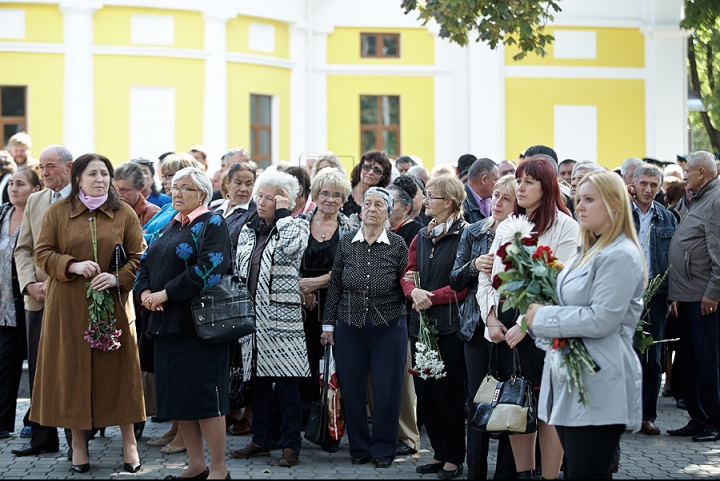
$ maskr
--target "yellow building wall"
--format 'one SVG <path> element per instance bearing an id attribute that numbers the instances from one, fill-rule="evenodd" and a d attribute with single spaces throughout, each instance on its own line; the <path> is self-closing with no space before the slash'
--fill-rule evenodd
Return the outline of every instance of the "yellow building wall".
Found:
<path id="1" fill-rule="evenodd" d="M 400 155 L 414 154 L 422 158 L 425 167 L 431 167 L 435 164 L 434 153 L 434 82 L 432 77 L 384 76 L 346 76 L 330 75 L 327 80 L 328 110 L 327 114 L 328 124 L 327 140 L 328 148 L 341 158 L 348 173 L 362 156 L 360 140 L 360 95 L 400 95 Z"/>
<path id="2" fill-rule="evenodd" d="M 227 50 L 230 52 L 249 53 L 269 56 L 281 58 L 289 58 L 289 31 L 287 23 L 245 16 L 240 16 L 227 21 Z M 275 51 L 271 53 L 269 52 L 250 50 L 249 46 L 249 27 L 251 23 L 257 23 L 271 25 L 275 27 Z"/>
<path id="3" fill-rule="evenodd" d="M 434 38 L 425 28 L 346 28 L 336 28 L 327 38 L 327 63 L 352 64 L 384 64 L 429 65 L 434 65 Z M 361 33 L 400 33 L 400 58 L 361 58 Z"/>
<path id="4" fill-rule="evenodd" d="M 1 3 L 0 9 L 21 9 L 25 11 L 25 33 L 26 35 L 24 39 L 2 39 L 3 42 L 27 42 L 50 43 L 63 43 L 63 16 L 57 5 L 13 3 Z"/>
<path id="5" fill-rule="evenodd" d="M 227 69 L 228 91 L 228 147 L 243 147 L 250 151 L 250 94 L 277 96 L 279 109 L 279 159 L 290 160 L 290 70 L 280 68 L 237 63 L 228 63 Z"/>
<path id="6" fill-rule="evenodd" d="M 7 86 L 28 86 L 27 93 L 27 111 L 28 131 L 33 141 L 33 155 L 37 158 L 45 146 L 52 144 L 63 144 L 63 85 L 64 59 L 62 55 L 54 54 L 0 53 L 0 66 L 14 66 L 14 68 L 0 68 L 0 85 Z"/>
<path id="7" fill-rule="evenodd" d="M 171 16 L 174 20 L 174 45 L 161 47 L 204 49 L 204 23 L 200 12 L 145 8 L 123 7 L 104 7 L 94 14 L 94 45 L 108 45 L 139 46 L 144 44 L 135 44 L 131 42 L 131 18 L 133 14 Z"/>
<path id="8" fill-rule="evenodd" d="M 644 68 L 644 37 L 638 28 L 574 28 L 547 27 L 544 32 L 552 34 L 557 31 L 563 30 L 574 31 L 596 31 L 596 59 L 560 59 L 554 58 L 554 48 L 553 43 L 545 47 L 547 55 L 543 57 L 531 53 L 519 61 L 514 61 L 513 56 L 520 52 L 519 48 L 512 46 L 505 48 L 505 65 L 569 66 L 580 67 L 619 67 Z"/>
<path id="9" fill-rule="evenodd" d="M 553 118 L 553 105 L 595 105 L 597 109 L 597 128 L 598 162 L 607 167 L 614 168 L 630 156 L 645 157 L 645 125 L 644 80 L 507 78 L 505 82 L 506 92 L 506 158 L 515 159 L 520 152 L 533 145 L 540 144 L 552 146 L 554 141 Z"/>
<path id="10" fill-rule="evenodd" d="M 168 146 L 167 150 L 186 151 L 189 145 L 201 143 L 203 132 L 203 121 L 204 64 L 202 60 L 147 57 L 106 56 L 95 56 L 95 103 L 96 151 L 105 154 L 115 165 L 129 160 L 130 138 L 129 113 L 130 99 L 130 87 L 135 86 L 159 86 L 174 87 L 176 92 L 175 107 L 175 146 Z"/>

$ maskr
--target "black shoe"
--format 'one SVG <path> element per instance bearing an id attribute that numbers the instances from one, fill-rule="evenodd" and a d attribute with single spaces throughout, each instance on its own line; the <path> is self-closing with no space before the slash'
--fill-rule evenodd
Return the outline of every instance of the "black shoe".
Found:
<path id="1" fill-rule="evenodd" d="M 169 475 L 164 478 L 166 480 L 175 480 L 179 481 L 183 480 L 187 480 L 206 481 L 209 476 L 210 470 L 206 467 L 204 471 L 197 475 L 192 477 L 184 477 Z M 228 474 L 229 477 L 229 471 Z M 228 479 L 230 478 L 225 478 Z"/>
<path id="2" fill-rule="evenodd" d="M 125 463 L 124 461 L 123 466 L 124 470 L 129 473 L 134 473 L 138 472 L 141 468 L 141 463 Z"/>
<path id="3" fill-rule="evenodd" d="M 372 461 L 375 467 L 378 468 L 386 468 L 390 467 L 393 461 L 392 459 L 386 458 L 373 458 Z"/>
<path id="4" fill-rule="evenodd" d="M 168 421 L 168 419 L 161 418 L 156 416 L 152 416 L 150 420 L 154 423 L 163 423 Z"/>
<path id="5" fill-rule="evenodd" d="M 408 456 L 416 453 L 417 451 L 418 450 L 412 448 L 402 441 L 398 441 L 397 443 L 396 454 L 402 456 Z"/>
<path id="6" fill-rule="evenodd" d="M 357 456 L 353 456 L 352 459 L 352 464 L 355 465 L 359 465 L 366 464 L 371 461 L 371 459 L 369 455 L 361 455 Z"/>
<path id="7" fill-rule="evenodd" d="M 667 431 L 670 436 L 679 436 L 686 437 L 699 435 L 705 431 L 705 428 L 694 423 L 695 422 L 690 421 L 689 423 L 681 428 Z"/>
<path id="8" fill-rule="evenodd" d="M 692 437 L 692 441 L 697 442 L 705 442 L 716 441 L 720 440 L 720 430 L 712 426 L 707 426 L 705 430 L 701 433 L 697 435 Z"/>
<path id="9" fill-rule="evenodd" d="M 75 465 L 75 464 L 71 465 L 70 471 L 74 473 L 80 473 L 78 474 L 86 473 L 90 470 L 90 465 L 91 464 L 87 463 L 85 464 L 79 465 Z"/>
<path id="10" fill-rule="evenodd" d="M 685 400 L 683 399 L 678 399 L 676 402 L 676 407 L 683 410 L 687 410 L 687 406 Z"/>
<path id="11" fill-rule="evenodd" d="M 453 479 L 459 477 L 463 472 L 463 465 L 461 464 L 454 470 L 449 470 L 441 469 L 438 473 L 438 478 L 443 479 Z"/>
<path id="12" fill-rule="evenodd" d="M 138 440 L 142 437 L 146 423 L 143 421 L 144 422 L 139 422 L 134 424 L 134 431 L 135 439 Z"/>
<path id="13" fill-rule="evenodd" d="M 29 456 L 38 455 L 44 453 L 54 453 L 59 451 L 59 446 L 32 446 L 29 442 L 22 447 L 18 449 L 11 450 L 11 453 L 19 457 L 25 456 Z"/>
<path id="14" fill-rule="evenodd" d="M 442 470 L 443 464 L 441 461 L 440 463 L 430 464 L 421 465 L 416 467 L 415 472 L 421 474 L 432 474 L 440 472 Z"/>

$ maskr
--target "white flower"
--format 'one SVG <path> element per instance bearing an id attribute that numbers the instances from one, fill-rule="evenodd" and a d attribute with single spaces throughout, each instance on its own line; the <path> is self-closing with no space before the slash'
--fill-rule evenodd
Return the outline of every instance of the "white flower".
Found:
<path id="1" fill-rule="evenodd" d="M 516 234 L 519 234 L 521 238 L 530 238 L 534 227 L 535 227 L 533 223 L 529 221 L 528 217 L 525 215 L 516 216 L 511 214 L 509 217 L 498 226 L 498 230 L 496 235 L 500 240 L 500 245 L 513 240 Z"/>

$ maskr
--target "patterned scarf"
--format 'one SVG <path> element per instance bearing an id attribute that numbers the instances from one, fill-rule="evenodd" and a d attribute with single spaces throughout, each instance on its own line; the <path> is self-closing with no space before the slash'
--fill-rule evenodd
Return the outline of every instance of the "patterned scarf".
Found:
<path id="1" fill-rule="evenodd" d="M 431 220 L 427 227 L 427 237 L 435 243 L 437 243 L 437 240 L 449 231 L 452 225 L 454 224 L 458 217 L 457 214 L 453 214 L 444 223 L 437 225 L 435 218 Z"/>

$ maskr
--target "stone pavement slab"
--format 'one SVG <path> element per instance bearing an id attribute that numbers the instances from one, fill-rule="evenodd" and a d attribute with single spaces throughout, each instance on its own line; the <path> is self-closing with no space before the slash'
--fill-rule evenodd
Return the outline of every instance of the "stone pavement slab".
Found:
<path id="1" fill-rule="evenodd" d="M 90 443 L 90 471 L 86 474 L 73 474 L 69 472 L 70 462 L 66 459 L 67 447 L 64 436 L 60 431 L 61 452 L 20 458 L 11 454 L 11 450 L 21 447 L 27 440 L 19 437 L 23 417 L 29 406 L 29 399 L 19 399 L 15 433 L 10 439 L 0 440 L 0 479 L 115 479 L 119 480 L 144 479 L 160 479 L 170 474 L 177 475 L 187 465 L 186 453 L 167 455 L 160 454 L 160 448 L 145 445 L 147 439 L 161 435 L 170 427 L 170 423 L 147 423 L 144 435 L 138 444 L 142 468 L 138 474 L 129 474 L 122 470 L 120 430 L 116 427 L 107 428 L 105 437 L 98 437 Z M 616 479 L 681 479 L 720 478 L 720 443 L 694 443 L 688 438 L 670 438 L 665 431 L 684 425 L 688 419 L 687 413 L 676 408 L 673 398 L 659 398 L 657 423 L 663 434 L 657 436 L 648 436 L 641 434 L 625 434 L 621 440 L 622 459 Z M 353 466 L 350 461 L 346 436 L 342 441 L 338 453 L 330 454 L 304 440 L 299 465 L 293 468 L 284 468 L 277 466 L 281 451 L 273 451 L 271 456 L 243 460 L 227 457 L 227 464 L 233 479 L 291 480 L 298 479 L 418 479 L 424 477 L 414 472 L 417 466 L 429 462 L 432 456 L 429 441 L 423 429 L 420 451 L 415 456 L 397 458 L 395 463 L 388 469 L 377 469 L 371 464 Z M 250 436 L 227 437 L 228 449 L 238 449 L 250 442 Z M 497 446 L 494 440 L 491 444 L 490 475 L 493 473 Z M 426 479 L 437 479 L 429 474 Z"/>

